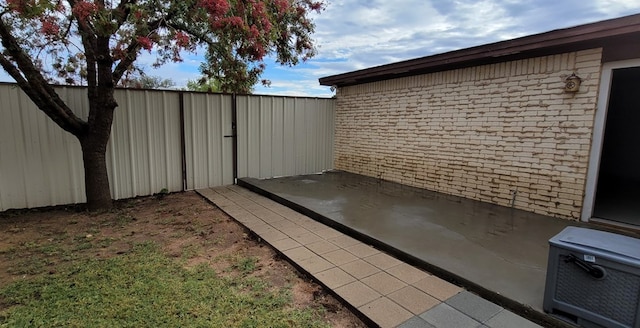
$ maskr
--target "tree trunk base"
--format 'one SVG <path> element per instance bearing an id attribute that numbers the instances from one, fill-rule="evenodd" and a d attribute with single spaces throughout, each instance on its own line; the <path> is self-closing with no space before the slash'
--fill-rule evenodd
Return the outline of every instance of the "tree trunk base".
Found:
<path id="1" fill-rule="evenodd" d="M 84 170 L 85 176 L 86 204 L 88 211 L 107 210 L 113 208 L 113 201 L 111 195 L 106 163 L 106 143 L 97 142 L 88 138 L 80 141 L 82 147 Z"/>

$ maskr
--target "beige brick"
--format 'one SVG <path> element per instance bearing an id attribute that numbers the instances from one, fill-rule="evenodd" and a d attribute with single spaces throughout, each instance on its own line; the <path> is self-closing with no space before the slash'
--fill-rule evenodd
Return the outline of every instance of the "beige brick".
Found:
<path id="1" fill-rule="evenodd" d="M 445 193 L 506 205 L 511 201 L 510 191 L 517 187 L 519 192 L 516 207 L 546 215 L 576 219 L 582 201 L 571 195 L 583 195 L 600 71 L 602 49 L 589 49 L 582 51 L 435 73 L 339 88 L 336 113 L 335 168 Z M 576 71 L 583 79 L 583 87 L 577 95 L 563 93 L 563 78 Z M 559 175 L 571 181 L 556 181 Z M 566 207 L 555 206 L 556 201 Z"/>

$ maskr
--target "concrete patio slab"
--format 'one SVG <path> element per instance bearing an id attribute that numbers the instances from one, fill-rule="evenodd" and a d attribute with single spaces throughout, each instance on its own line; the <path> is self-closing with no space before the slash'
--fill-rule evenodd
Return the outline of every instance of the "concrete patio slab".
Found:
<path id="1" fill-rule="evenodd" d="M 328 239 L 329 241 L 342 248 L 346 248 L 357 244 L 360 242 L 358 240 L 343 234 L 333 238 Z"/>
<path id="2" fill-rule="evenodd" d="M 320 257 L 313 257 L 306 259 L 299 262 L 298 263 L 301 267 L 311 274 L 315 274 L 327 270 L 336 266 Z"/>
<path id="3" fill-rule="evenodd" d="M 449 317 L 454 318 L 454 323 L 464 322 L 464 318 L 470 318 L 479 325 L 480 321 L 471 318 L 487 312 L 478 311 L 478 300 L 472 297 L 450 298 L 460 293 L 462 289 L 402 261 L 330 227 L 320 228 L 307 217 L 295 212 L 285 210 L 272 201 L 237 186 L 229 186 L 198 191 L 210 200 L 216 200 L 225 205 L 218 205 L 223 211 L 237 213 L 244 219 L 251 218 L 243 223 L 251 233 L 267 243 L 294 265 L 326 288 L 373 327 L 450 327 Z M 490 306 L 485 305 L 482 309 L 495 307 L 501 311 L 485 323 L 486 327 L 501 327 L 514 323 L 532 327 L 536 325 L 496 305 Z M 443 302 L 451 302 L 457 309 Z M 439 306 L 445 310 L 434 311 Z M 285 231 L 293 235 L 288 237 Z"/>
<path id="4" fill-rule="evenodd" d="M 326 226 L 323 227 L 325 228 L 316 230 L 312 229 L 308 229 L 323 238 L 329 240 L 329 239 L 333 239 L 341 235 L 342 234 L 334 229 L 326 228 Z"/>
<path id="5" fill-rule="evenodd" d="M 364 260 L 377 267 L 383 270 L 389 269 L 393 267 L 401 264 L 402 262 L 391 256 L 387 254 L 382 253 L 378 253 L 368 257 L 364 258 Z"/>
<path id="6" fill-rule="evenodd" d="M 448 299 L 447 299 L 445 303 L 476 320 L 480 322 L 485 322 L 500 312 L 502 309 L 501 307 L 467 291 L 464 291 Z"/>
<path id="7" fill-rule="evenodd" d="M 324 241 L 324 239 L 312 233 L 305 229 L 305 233 L 293 236 L 292 238 L 303 245 L 307 245 L 321 241 Z"/>
<path id="8" fill-rule="evenodd" d="M 284 238 L 286 239 L 282 239 L 269 243 L 274 246 L 273 247 L 282 251 L 284 251 L 302 246 L 302 245 L 295 241 L 295 240 L 288 238 Z"/>
<path id="9" fill-rule="evenodd" d="M 338 266 L 354 261 L 358 258 L 357 257 L 350 253 L 342 249 L 339 249 L 334 251 L 322 254 L 322 258 L 323 257 L 332 263 Z"/>
<path id="10" fill-rule="evenodd" d="M 360 281 L 356 281 L 335 289 L 335 292 L 352 305 L 357 308 L 361 306 L 371 302 L 376 299 L 382 297 L 382 295 Z"/>
<path id="11" fill-rule="evenodd" d="M 300 225 L 326 239 L 336 237 L 339 235 L 334 229 L 327 229 L 326 225 L 323 224 L 313 220 L 312 220 L 300 223 Z M 333 233 L 333 235 L 324 235 L 326 234 L 330 234 Z"/>
<path id="12" fill-rule="evenodd" d="M 372 319 L 383 328 L 387 328 L 396 327 L 412 317 L 414 315 L 401 306 L 387 298 L 383 297 L 375 300 L 359 308 L 360 311 Z"/>
<path id="13" fill-rule="evenodd" d="M 417 282 L 428 277 L 429 275 L 423 271 L 405 263 L 401 264 L 385 270 L 390 274 L 394 276 L 404 282 L 408 284 L 412 284 Z"/>
<path id="14" fill-rule="evenodd" d="M 361 244 L 355 244 L 357 245 L 350 246 L 346 248 L 345 249 L 350 253 L 356 256 L 357 257 L 361 258 L 368 257 L 379 253 L 381 252 L 372 247 L 367 245 Z"/>
<path id="15" fill-rule="evenodd" d="M 383 295 L 387 295 L 400 289 L 408 285 L 407 284 L 396 278 L 392 276 L 386 272 L 383 271 L 362 279 L 361 281 L 373 289 L 377 292 Z"/>
<path id="16" fill-rule="evenodd" d="M 283 252 L 285 255 L 294 261 L 298 262 L 309 259 L 310 258 L 316 257 L 316 254 L 306 248 L 302 246 L 301 247 L 290 249 Z"/>
<path id="17" fill-rule="evenodd" d="M 270 220 L 265 219 L 264 222 L 270 226 L 274 228 L 279 229 L 287 228 L 293 225 L 295 225 L 292 221 L 282 218 L 284 217 L 278 216 L 281 219 L 276 221 Z"/>
<path id="18" fill-rule="evenodd" d="M 360 259 L 343 265 L 341 267 L 344 271 L 357 278 L 360 279 L 367 277 L 381 271 L 382 270 Z"/>
<path id="19" fill-rule="evenodd" d="M 412 284 L 415 287 L 421 290 L 438 299 L 443 301 L 453 296 L 462 291 L 462 288 L 459 287 L 441 279 L 434 276 L 428 276 Z"/>
<path id="20" fill-rule="evenodd" d="M 248 178 L 239 180 L 239 184 L 285 204 L 338 230 L 358 238 L 449 280 L 463 284 L 485 297 L 523 312 L 536 312 L 540 318 L 548 317 L 542 310 L 548 250 L 548 240 L 569 225 L 586 226 L 581 223 L 547 217 L 523 211 L 433 192 L 345 172 L 333 171 L 319 174 L 261 180 Z M 390 268 L 370 257 L 367 261 L 384 270 Z"/>
<path id="21" fill-rule="evenodd" d="M 414 314 L 418 315 L 426 311 L 439 304 L 440 304 L 440 301 L 425 293 L 412 286 L 407 286 L 397 291 L 392 293 L 388 297 Z"/>
<path id="22" fill-rule="evenodd" d="M 304 245 L 309 249 L 316 253 L 316 254 L 321 255 L 341 249 L 339 247 L 332 243 L 325 240 L 323 240 L 312 243 Z"/>
<path id="23" fill-rule="evenodd" d="M 434 326 L 441 328 L 477 328 L 483 325 L 469 316 L 444 303 L 442 303 L 422 314 L 419 316 L 423 319 Z"/>
<path id="24" fill-rule="evenodd" d="M 434 326 L 427 322 L 423 319 L 419 317 L 413 317 L 400 325 L 399 324 L 398 328 L 435 328 Z"/>
<path id="25" fill-rule="evenodd" d="M 274 242 L 283 239 L 289 238 L 289 236 L 282 232 L 277 230 L 272 229 L 266 232 L 260 233 L 259 233 L 262 239 L 263 239 L 269 242 Z"/>
<path id="26" fill-rule="evenodd" d="M 515 327 L 522 328 L 534 328 L 538 327 L 538 326 L 527 320 L 507 310 L 503 310 L 491 318 L 486 322 L 483 327 L 498 328 L 511 328 Z"/>
<path id="27" fill-rule="evenodd" d="M 314 276 L 317 278 L 325 285 L 330 288 L 334 289 L 356 281 L 356 278 L 350 275 L 341 269 L 336 267 L 335 267 L 328 270 L 320 272 Z"/>

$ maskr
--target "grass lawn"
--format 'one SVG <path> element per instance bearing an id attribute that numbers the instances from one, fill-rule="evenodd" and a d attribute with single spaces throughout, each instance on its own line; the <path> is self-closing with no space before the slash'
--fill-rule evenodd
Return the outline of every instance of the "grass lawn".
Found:
<path id="1" fill-rule="evenodd" d="M 47 210 L 0 212 L 0 327 L 332 327 L 365 327 L 358 319 L 318 286 L 307 281 L 270 249 L 254 240 L 236 223 L 193 193 L 172 194 L 162 199 L 150 197 L 122 202 L 119 209 L 106 213 L 90 214 L 57 208 Z"/>

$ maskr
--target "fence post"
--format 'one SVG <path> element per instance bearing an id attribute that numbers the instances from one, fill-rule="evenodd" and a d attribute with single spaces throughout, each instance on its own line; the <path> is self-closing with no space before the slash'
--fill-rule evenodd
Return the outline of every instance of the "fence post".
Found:
<path id="1" fill-rule="evenodd" d="M 186 152 L 185 127 L 184 104 L 184 92 L 180 91 L 179 94 L 179 105 L 180 127 L 180 136 L 181 158 L 181 164 L 182 186 L 182 191 L 186 191 L 188 186 L 187 185 L 187 175 Z"/>
<path id="2" fill-rule="evenodd" d="M 237 184 L 238 172 L 238 143 L 237 136 L 238 138 L 237 129 L 237 96 L 235 92 L 232 95 L 232 123 L 231 121 L 232 127 L 232 136 L 233 168 L 233 184 Z"/>

